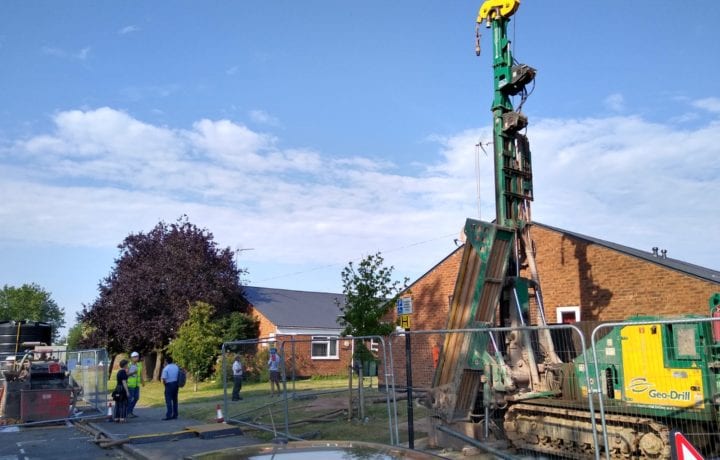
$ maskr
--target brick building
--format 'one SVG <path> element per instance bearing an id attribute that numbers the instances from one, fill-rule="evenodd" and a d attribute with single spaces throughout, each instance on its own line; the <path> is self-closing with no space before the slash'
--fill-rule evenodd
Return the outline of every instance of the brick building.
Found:
<path id="1" fill-rule="evenodd" d="M 531 230 L 536 249 L 536 256 L 543 294 L 546 316 L 549 323 L 584 321 L 620 321 L 636 314 L 655 315 L 675 315 L 687 313 L 709 315 L 708 298 L 715 292 L 720 291 L 720 272 L 670 258 L 660 252 L 644 251 L 537 223 L 533 223 Z M 447 325 L 450 302 L 462 257 L 462 248 L 458 248 L 408 287 L 403 295 L 412 297 L 411 329 L 417 331 L 423 330 L 444 329 Z M 426 387 L 431 384 L 434 371 L 433 347 L 442 343 L 442 337 L 437 335 L 413 335 L 413 387 Z M 397 337 L 392 344 L 396 384 L 404 387 L 405 377 L 404 341 Z M 389 321 L 397 321 L 396 311 L 386 316 Z"/>
<path id="2" fill-rule="evenodd" d="M 344 294 L 324 293 L 246 286 L 244 289 L 246 298 L 250 304 L 250 313 L 259 320 L 260 338 L 273 338 L 278 349 L 283 349 L 288 363 L 293 349 L 297 365 L 295 373 L 299 376 L 342 375 L 346 373 L 352 354 L 352 341 L 340 338 L 341 327 L 337 324 L 337 318 L 340 313 L 340 305 L 344 305 Z"/>
<path id="3" fill-rule="evenodd" d="M 446 329 L 450 302 L 462 258 L 463 247 L 459 247 L 452 252 L 415 281 L 402 293 L 402 297 L 411 297 L 413 313 L 410 315 L 411 321 L 410 329 L 414 331 L 424 331 Z M 438 351 L 443 341 L 443 336 L 436 334 L 422 334 L 412 336 L 413 372 L 413 387 L 427 387 L 431 384 L 436 364 L 436 358 L 433 354 L 433 347 Z M 404 388 L 406 379 L 405 366 L 405 338 L 395 336 L 390 344 L 392 350 L 396 385 Z M 394 310 L 385 317 L 386 321 L 397 323 L 397 312 Z"/>

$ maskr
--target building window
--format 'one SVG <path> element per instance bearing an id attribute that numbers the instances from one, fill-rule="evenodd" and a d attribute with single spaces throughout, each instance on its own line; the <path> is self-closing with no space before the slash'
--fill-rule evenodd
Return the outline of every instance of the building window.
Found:
<path id="1" fill-rule="evenodd" d="M 566 307 L 556 307 L 557 323 L 560 324 L 572 324 L 581 320 L 580 310 L 580 306 L 570 306 Z"/>
<path id="2" fill-rule="evenodd" d="M 337 337 L 323 336 L 312 336 L 311 355 L 312 359 L 337 359 L 338 357 Z"/>

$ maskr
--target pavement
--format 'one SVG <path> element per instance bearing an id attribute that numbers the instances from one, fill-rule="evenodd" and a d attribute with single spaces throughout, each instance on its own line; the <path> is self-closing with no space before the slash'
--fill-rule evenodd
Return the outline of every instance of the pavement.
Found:
<path id="1" fill-rule="evenodd" d="M 185 459 L 189 456 L 222 449 L 252 445 L 262 443 L 260 440 L 244 435 L 238 427 L 225 424 L 215 424 L 183 417 L 181 404 L 178 419 L 164 421 L 165 408 L 135 408 L 136 418 L 129 418 L 126 423 L 117 423 L 101 420 L 89 421 L 86 425 L 108 439 L 107 443 L 121 447 L 128 456 L 138 459 L 173 460 Z"/>
<path id="2" fill-rule="evenodd" d="M 35 460 L 39 459 L 70 460 L 126 459 L 129 457 L 123 451 L 114 449 L 103 449 L 94 442 L 92 434 L 79 431 L 72 423 L 26 426 L 11 425 L 7 426 L 0 426 L 0 460 Z"/>

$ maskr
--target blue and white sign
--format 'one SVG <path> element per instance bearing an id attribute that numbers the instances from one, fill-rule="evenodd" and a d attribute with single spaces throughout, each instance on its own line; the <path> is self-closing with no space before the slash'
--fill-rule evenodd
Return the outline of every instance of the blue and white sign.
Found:
<path id="1" fill-rule="evenodd" d="M 412 297 L 402 297 L 397 300 L 397 315 L 406 315 L 412 313 Z"/>

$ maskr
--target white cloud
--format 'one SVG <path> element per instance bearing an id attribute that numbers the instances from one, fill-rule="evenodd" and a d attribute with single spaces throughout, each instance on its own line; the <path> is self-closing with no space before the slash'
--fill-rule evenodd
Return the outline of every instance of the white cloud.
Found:
<path id="1" fill-rule="evenodd" d="M 567 120 L 544 120 L 535 124 L 532 131 L 536 202 L 533 215 L 540 221 L 642 249 L 658 245 L 669 248 L 671 257 L 686 258 L 690 261 L 717 268 L 717 263 L 707 256 L 707 247 L 718 247 L 718 237 L 708 237 L 707 229 L 720 224 L 714 200 L 708 197 L 707 192 L 720 186 L 720 170 L 715 159 L 719 153 L 720 125 L 713 123 L 691 131 L 675 129 L 672 125 L 650 123 L 636 117 L 616 117 L 603 119 Z M 700 217 L 704 225 L 693 225 Z"/>
<path id="2" fill-rule="evenodd" d="M 700 114 L 693 112 L 688 112 L 681 114 L 670 119 L 669 121 L 674 124 L 679 124 L 692 122 L 700 119 Z"/>
<path id="3" fill-rule="evenodd" d="M 605 98 L 603 102 L 604 106 L 608 109 L 615 112 L 620 112 L 624 111 L 625 107 L 625 103 L 623 95 L 618 93 L 614 93 Z"/>
<path id="4" fill-rule="evenodd" d="M 261 110 L 253 110 L 249 112 L 250 119 L 255 122 L 271 126 L 279 126 L 279 122 L 277 118 L 274 117 L 265 111 Z"/>
<path id="5" fill-rule="evenodd" d="M 692 105 L 695 107 L 714 113 L 720 113 L 720 98 L 712 97 L 710 98 L 706 98 L 693 101 Z"/>
<path id="6" fill-rule="evenodd" d="M 65 57 L 67 57 L 67 53 L 63 50 L 55 47 L 47 46 L 45 46 L 41 48 L 42 52 L 47 55 L 64 58 Z"/>
<path id="7" fill-rule="evenodd" d="M 84 47 L 76 53 L 75 53 L 74 57 L 80 60 L 86 60 L 88 57 L 91 50 L 91 48 L 89 47 Z"/>
<path id="8" fill-rule="evenodd" d="M 134 25 L 128 25 L 118 30 L 118 34 L 123 35 L 129 34 L 132 33 L 137 32 L 141 29 L 138 26 Z"/>
<path id="9" fill-rule="evenodd" d="M 87 46 L 82 48 L 79 50 L 74 52 L 65 50 L 61 48 L 50 46 L 43 46 L 41 49 L 42 53 L 51 56 L 64 59 L 71 59 L 84 61 L 88 58 L 92 47 Z"/>
<path id="10" fill-rule="evenodd" d="M 468 216 L 477 217 L 476 184 L 479 177 L 483 220 L 494 218 L 492 156 L 475 151 L 477 142 L 491 140 L 489 126 L 434 139 L 440 147 L 436 163 L 415 167 L 410 175 L 403 166 L 363 157 L 338 157 L 300 148 L 281 148 L 272 134 L 258 132 L 231 120 L 200 119 L 187 129 L 156 126 L 139 120 L 126 113 L 105 107 L 94 110 L 60 112 L 54 116 L 55 129 L 14 143 L 0 155 L 0 193 L 6 198 L 0 216 L 4 224 L 0 240 L 112 247 L 131 231 L 148 230 L 160 219 L 171 221 L 185 212 L 199 226 L 208 227 L 222 245 L 257 248 L 243 255 L 244 259 L 286 263 L 343 263 L 373 251 L 405 248 L 412 243 L 431 240 L 436 243 L 394 253 L 392 263 L 398 267 L 430 266 L 452 249 L 452 241 Z M 691 130 L 646 121 L 638 116 L 566 120 L 554 119 L 536 120 L 528 131 L 533 154 L 535 197 L 532 214 L 538 221 L 643 249 L 658 246 L 668 248 L 670 256 L 717 268 L 719 237 L 709 229 L 720 227 L 717 205 L 707 191 L 720 190 L 720 171 L 716 159 L 720 153 L 720 124 L 713 123 Z"/>
<path id="11" fill-rule="evenodd" d="M 272 138 L 253 131 L 243 125 L 239 125 L 228 120 L 213 121 L 208 119 L 203 119 L 193 124 L 193 132 L 187 134 L 195 148 L 211 157 L 238 168 L 245 168 L 255 170 L 270 167 L 260 152 L 269 149 L 273 142 Z"/>

